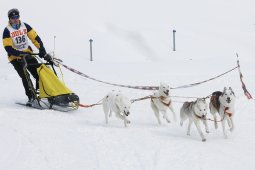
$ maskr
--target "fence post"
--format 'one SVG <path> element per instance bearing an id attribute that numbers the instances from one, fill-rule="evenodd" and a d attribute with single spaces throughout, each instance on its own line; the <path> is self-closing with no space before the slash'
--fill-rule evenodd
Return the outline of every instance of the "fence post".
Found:
<path id="1" fill-rule="evenodd" d="M 93 61 L 92 50 L 92 44 L 93 40 L 91 39 L 89 40 L 90 44 L 90 61 Z"/>
<path id="2" fill-rule="evenodd" d="M 175 36 L 176 30 L 173 30 L 173 51 L 176 51 Z"/>

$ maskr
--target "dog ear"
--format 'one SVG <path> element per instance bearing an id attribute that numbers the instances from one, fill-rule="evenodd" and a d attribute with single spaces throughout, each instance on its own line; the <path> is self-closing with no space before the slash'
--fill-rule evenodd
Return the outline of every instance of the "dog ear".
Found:
<path id="1" fill-rule="evenodd" d="M 222 97 L 225 92 L 226 92 L 227 88 L 225 87 L 224 86 L 223 93 L 221 95 Z"/>
<path id="2" fill-rule="evenodd" d="M 229 86 L 229 91 L 230 89 L 233 94 L 235 97 L 235 94 L 232 88 L 230 87 Z"/>

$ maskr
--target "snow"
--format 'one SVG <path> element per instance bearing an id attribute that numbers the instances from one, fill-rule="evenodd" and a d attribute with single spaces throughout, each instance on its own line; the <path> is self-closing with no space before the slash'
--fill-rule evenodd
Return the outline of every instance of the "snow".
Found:
<path id="1" fill-rule="evenodd" d="M 0 1 L 1 17 L 2 24 L 0 31 L 1 33 L 8 21 L 6 16 L 9 9 L 15 7 L 21 11 L 21 19 L 31 25 L 37 32 L 43 41 L 48 52 L 53 52 L 54 46 L 54 36 L 56 36 L 56 57 L 61 58 L 65 64 L 97 79 L 118 84 L 137 85 L 157 85 L 161 82 L 166 82 L 172 87 L 203 81 L 229 70 L 236 66 L 236 53 L 238 53 L 245 84 L 253 97 L 255 93 L 254 84 L 254 47 L 255 30 L 254 19 L 254 1 L 250 0 L 221 0 L 165 1 L 132 0 L 126 1 L 110 0 L 106 1 L 98 0 L 49 1 L 39 2 L 28 0 L 23 1 L 13 0 L 12 3 L 5 1 Z M 202 142 L 194 124 L 191 129 L 191 136 L 186 136 L 187 122 L 181 128 L 178 120 L 169 124 L 162 120 L 163 125 L 159 126 L 150 106 L 149 99 L 132 104 L 130 117 L 131 123 L 128 128 L 123 128 L 123 123 L 113 115 L 109 120 L 109 125 L 105 124 L 102 106 L 95 106 L 91 108 L 80 108 L 76 111 L 68 113 L 49 110 L 37 110 L 15 105 L 16 101 L 25 102 L 26 98 L 21 82 L 16 72 L 8 62 L 4 48 L 0 45 L 0 94 L 0 169 L 9 170 L 67 170 L 71 169 L 80 170 L 88 169 L 103 170 L 134 170 L 189 169 L 193 170 L 202 169 L 209 170 L 220 169 L 254 169 L 255 135 L 254 137 L 255 105 L 254 100 L 248 100 L 243 93 L 237 69 L 215 80 L 190 88 L 171 90 L 171 96 L 188 96 L 205 97 L 215 91 L 231 86 L 237 95 L 236 112 L 234 120 L 236 127 L 233 133 L 228 131 L 228 139 L 224 139 L 221 127 L 214 129 L 212 122 L 208 122 L 210 133 L 206 135 L 207 142 Z M 89 80 L 62 68 L 65 82 L 69 88 L 79 95 L 82 104 L 92 104 L 98 102 L 111 90 L 120 90 L 131 99 L 147 96 L 153 92 L 112 86 Z M 183 101 L 189 101 L 193 99 L 173 98 L 175 111 L 179 116 L 179 110 Z M 93 62 L 89 62 L 89 39 L 93 39 Z M 173 51 L 172 32 L 175 28 L 176 32 L 176 47 L 177 51 Z"/>

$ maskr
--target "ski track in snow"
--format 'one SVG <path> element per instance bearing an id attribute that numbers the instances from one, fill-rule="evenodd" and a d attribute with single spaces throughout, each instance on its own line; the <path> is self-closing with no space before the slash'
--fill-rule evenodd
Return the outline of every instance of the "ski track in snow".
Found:
<path id="1" fill-rule="evenodd" d="M 18 146 L 18 148 L 16 150 L 15 154 L 12 154 L 5 158 L 4 160 L 7 160 L 11 162 L 8 164 L 11 164 L 15 163 L 16 160 L 19 154 L 20 154 L 20 150 L 22 146 L 22 144 L 26 143 L 32 146 L 33 146 L 34 150 L 38 153 L 41 160 L 40 162 L 44 162 L 44 163 L 43 167 L 40 168 L 45 169 L 50 169 L 49 165 L 48 167 L 49 161 L 47 157 L 40 147 L 34 143 L 32 139 L 29 137 L 27 136 L 31 136 L 29 134 L 25 134 L 19 130 L 15 128 L 3 126 L 4 127 L 8 130 L 6 131 L 11 130 L 9 131 L 14 132 L 15 135 L 18 136 L 18 144 L 16 142 L 15 145 L 17 144 Z M 4 168 L 3 166 L 2 168 Z"/>

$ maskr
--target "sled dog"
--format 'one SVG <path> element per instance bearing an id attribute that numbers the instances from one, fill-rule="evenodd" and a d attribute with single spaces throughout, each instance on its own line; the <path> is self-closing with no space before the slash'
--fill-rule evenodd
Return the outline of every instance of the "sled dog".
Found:
<path id="1" fill-rule="evenodd" d="M 160 112 L 162 112 L 163 116 L 163 119 L 164 117 L 169 124 L 171 122 L 167 114 L 167 109 L 169 108 L 173 114 L 174 121 L 176 121 L 176 117 L 175 112 L 172 106 L 172 102 L 170 97 L 169 94 L 169 89 L 170 91 L 169 85 L 168 85 L 164 83 L 160 83 L 159 90 L 153 93 L 152 97 L 151 98 L 151 107 L 154 112 L 155 115 L 157 119 L 159 124 L 161 124 L 160 116 Z"/>
<path id="2" fill-rule="evenodd" d="M 185 102 L 181 108 L 180 111 L 180 125 L 182 126 L 184 121 L 189 118 L 189 122 L 187 131 L 187 135 L 190 135 L 190 129 L 193 121 L 202 139 L 202 141 L 206 141 L 206 140 L 202 131 L 200 127 L 200 123 L 201 121 L 204 123 L 206 132 L 209 133 L 208 127 L 206 119 L 207 110 L 208 106 L 205 100 L 206 99 L 200 99 L 200 98 L 195 101 L 191 102 Z"/>
<path id="3" fill-rule="evenodd" d="M 116 115 L 116 116 L 124 121 L 124 126 L 126 127 L 130 122 L 127 118 L 127 117 L 130 113 L 130 109 L 131 103 L 129 99 L 121 93 L 119 92 L 111 91 L 113 92 L 108 93 L 104 98 L 102 102 L 103 106 L 103 108 L 105 115 L 105 120 L 107 125 L 108 123 L 108 117 L 111 117 L 113 111 Z"/>
<path id="4" fill-rule="evenodd" d="M 216 130 L 218 127 L 216 117 L 216 113 L 218 112 L 221 118 L 220 120 L 222 124 L 223 133 L 225 138 L 227 138 L 227 134 L 225 128 L 225 123 L 227 120 L 231 133 L 234 129 L 234 124 L 233 120 L 234 112 L 235 99 L 235 95 L 231 87 L 228 88 L 228 90 L 225 86 L 223 92 L 219 91 L 213 92 L 211 97 L 209 105 L 210 111 L 214 118 L 214 123 Z"/>

